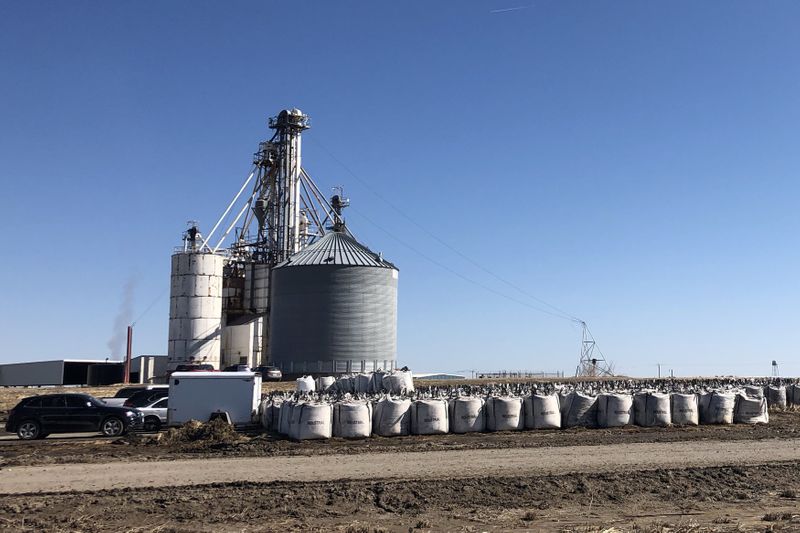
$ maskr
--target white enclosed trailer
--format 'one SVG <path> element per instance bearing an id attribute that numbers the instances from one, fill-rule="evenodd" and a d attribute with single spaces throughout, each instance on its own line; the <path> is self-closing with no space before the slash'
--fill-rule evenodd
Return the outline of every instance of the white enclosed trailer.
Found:
<path id="1" fill-rule="evenodd" d="M 250 424 L 256 417 L 261 395 L 261 375 L 253 372 L 175 372 L 169 377 L 168 425 L 175 426 L 194 420 L 205 422 L 215 413 L 223 412 L 228 414 L 232 423 L 238 425 Z"/>

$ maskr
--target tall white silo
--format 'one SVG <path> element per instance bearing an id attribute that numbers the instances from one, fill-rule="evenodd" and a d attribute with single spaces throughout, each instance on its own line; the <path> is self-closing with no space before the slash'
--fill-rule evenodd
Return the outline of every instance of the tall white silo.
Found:
<path id="1" fill-rule="evenodd" d="M 169 368 L 174 369 L 178 364 L 197 363 L 211 364 L 218 369 L 220 365 L 223 273 L 224 257 L 220 255 L 189 250 L 172 255 L 168 354 Z"/>

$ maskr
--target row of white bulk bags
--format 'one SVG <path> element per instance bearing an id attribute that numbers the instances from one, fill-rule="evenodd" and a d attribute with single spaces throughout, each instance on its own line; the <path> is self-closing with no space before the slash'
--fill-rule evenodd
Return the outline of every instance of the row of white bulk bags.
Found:
<path id="1" fill-rule="evenodd" d="M 410 416 L 411 400 L 403 398 L 397 398 L 385 397 L 375 403 L 373 415 L 373 433 L 377 435 L 385 437 L 410 435 Z"/>
<path id="2" fill-rule="evenodd" d="M 787 406 L 787 392 L 786 387 L 782 385 L 778 386 L 770 385 L 766 387 L 765 393 L 769 408 L 785 409 Z"/>
<path id="3" fill-rule="evenodd" d="M 370 437 L 372 432 L 373 408 L 372 401 L 354 400 L 353 401 L 341 402 L 335 403 L 333 407 L 333 435 L 337 437 L 346 438 L 363 438 Z"/>
<path id="4" fill-rule="evenodd" d="M 733 424 L 733 416 L 736 400 L 736 394 L 731 392 L 712 391 L 699 394 L 699 404 L 700 422 L 703 424 Z"/>
<path id="5" fill-rule="evenodd" d="M 289 437 L 296 440 L 328 439 L 332 437 L 333 417 L 333 407 L 331 404 L 322 402 L 301 402 L 291 406 L 290 412 Z"/>
<path id="6" fill-rule="evenodd" d="M 639 426 L 646 427 L 651 427 L 658 426 L 663 427 L 668 426 L 672 423 L 671 410 L 671 402 L 669 393 L 649 392 L 637 392 L 633 398 L 635 423 Z"/>
<path id="7" fill-rule="evenodd" d="M 336 383 L 336 378 L 332 376 L 321 376 L 316 378 L 315 383 L 317 391 L 326 392 L 330 391 L 335 387 Z"/>
<path id="8" fill-rule="evenodd" d="M 411 406 L 411 434 L 418 435 L 447 434 L 449 431 L 449 426 L 448 401 L 444 399 L 420 399 L 414 401 Z"/>
<path id="9" fill-rule="evenodd" d="M 453 399 L 449 402 L 449 421 L 450 429 L 453 433 L 460 434 L 485 431 L 486 427 L 485 406 L 485 399 L 481 397 L 464 396 Z"/>
<path id="10" fill-rule="evenodd" d="M 755 398 L 743 393 L 737 394 L 733 419 L 734 423 L 754 424 L 759 423 L 769 423 L 769 416 L 767 398 Z"/>
<path id="11" fill-rule="evenodd" d="M 559 394 L 542 395 L 538 394 L 533 394 L 524 398 L 524 408 L 525 420 L 524 425 L 526 429 L 557 429 L 561 427 L 561 415 Z"/>
<path id="12" fill-rule="evenodd" d="M 315 392 L 315 382 L 312 376 L 303 376 L 296 379 L 296 388 L 297 392 Z"/>
<path id="13" fill-rule="evenodd" d="M 561 405 L 562 427 L 596 427 L 597 423 L 597 397 L 577 391 L 573 391 L 565 396 Z"/>
<path id="14" fill-rule="evenodd" d="M 597 396 L 598 409 L 597 418 L 599 427 L 607 428 L 614 427 L 621 427 L 629 425 L 633 422 L 633 396 L 630 394 L 618 393 L 604 393 Z"/>
<path id="15" fill-rule="evenodd" d="M 672 423 L 676 425 L 689 426 L 697 426 L 699 423 L 699 409 L 698 396 L 693 393 L 672 393 L 670 398 L 671 400 L 671 411 Z"/>
<path id="16" fill-rule="evenodd" d="M 523 399 L 520 397 L 489 397 L 486 402 L 486 429 L 489 431 L 505 431 L 520 430 L 524 428 L 523 405 Z"/>

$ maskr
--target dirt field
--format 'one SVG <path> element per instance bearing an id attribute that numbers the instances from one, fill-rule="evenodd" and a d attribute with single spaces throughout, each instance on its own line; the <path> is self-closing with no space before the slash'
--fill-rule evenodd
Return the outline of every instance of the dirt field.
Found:
<path id="1" fill-rule="evenodd" d="M 774 530 L 797 531 L 800 525 L 796 487 L 800 472 L 798 464 L 690 469 L 659 469 L 636 472 L 502 477 L 494 476 L 449 480 L 382 480 L 254 483 L 246 482 L 186 487 L 127 489 L 82 493 L 0 496 L 0 529 L 12 531 L 180 531 L 339 531 L 348 532 L 467 531 L 756 531 Z"/>

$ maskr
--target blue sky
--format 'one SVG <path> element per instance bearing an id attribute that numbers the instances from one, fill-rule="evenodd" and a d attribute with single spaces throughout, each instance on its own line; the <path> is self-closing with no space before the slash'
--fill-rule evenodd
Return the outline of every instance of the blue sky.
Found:
<path id="1" fill-rule="evenodd" d="M 399 361 L 419 370 L 516 369 L 575 371 L 581 335 L 576 325 L 498 295 L 528 299 L 451 250 L 456 249 L 494 274 L 588 322 L 603 352 L 624 374 L 653 376 L 658 362 L 678 374 L 767 374 L 776 358 L 784 375 L 800 373 L 797 349 L 798 247 L 800 43 L 800 3 L 789 1 L 625 1 L 193 2 L 3 2 L 0 6 L 0 203 L 5 227 L 0 314 L 1 361 L 107 355 L 126 284 L 133 278 L 133 317 L 158 300 L 136 325 L 135 352 L 166 353 L 168 297 L 169 255 L 188 219 L 210 228 L 245 177 L 258 142 L 270 136 L 265 120 L 283 107 L 298 106 L 313 117 L 305 139 L 304 164 L 323 190 L 342 184 L 354 207 L 345 215 L 356 236 L 400 266 Z"/>

